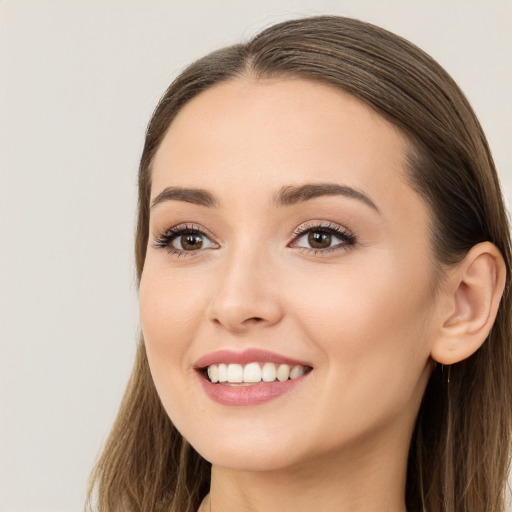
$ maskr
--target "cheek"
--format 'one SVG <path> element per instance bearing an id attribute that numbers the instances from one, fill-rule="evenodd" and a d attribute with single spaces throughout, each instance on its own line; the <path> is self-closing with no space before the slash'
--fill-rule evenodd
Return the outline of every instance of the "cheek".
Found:
<path id="1" fill-rule="evenodd" d="M 140 319 L 149 366 L 154 384 L 163 406 L 167 414 L 176 426 L 181 423 L 177 421 L 187 409 L 186 396 L 191 396 L 192 391 L 189 377 L 191 369 L 186 365 L 188 348 L 194 335 L 194 329 L 198 322 L 192 306 L 194 297 L 189 293 L 182 293 L 180 283 L 170 277 L 168 272 L 163 272 L 152 266 L 151 260 L 147 260 L 140 283 L 139 296 Z M 179 394 L 172 390 L 180 390 Z"/>
<path id="2" fill-rule="evenodd" d="M 318 281 L 304 293 L 297 289 L 294 300 L 303 304 L 298 316 L 301 329 L 322 353 L 318 376 L 326 392 L 314 397 L 319 427 L 332 440 L 353 436 L 390 423 L 406 414 L 414 417 L 429 375 L 429 312 L 432 306 L 428 283 L 403 274 L 404 279 L 398 279 L 400 273 L 398 268 L 395 272 L 360 273 L 353 271 L 334 279 Z M 325 411 L 329 411 L 330 421 L 325 425 Z"/>
<path id="3" fill-rule="evenodd" d="M 377 264 L 361 266 L 349 265 L 344 268 L 334 268 L 322 274 L 318 274 L 309 282 L 307 287 L 301 286 L 295 288 L 289 295 L 297 304 L 303 304 L 299 316 L 304 319 L 306 324 L 310 324 L 312 331 L 328 336 L 331 332 L 337 339 L 337 345 L 346 343 L 355 344 L 350 340 L 358 340 L 358 347 L 364 349 L 367 344 L 373 345 L 382 334 L 395 332 L 399 334 L 402 329 L 410 330 L 424 323 L 422 319 L 431 307 L 431 298 L 428 278 L 416 275 L 399 265 L 394 266 L 385 262 Z M 351 336 L 343 335 L 351 332 Z"/>
<path id="4" fill-rule="evenodd" d="M 206 298 L 206 287 L 204 281 L 197 283 L 189 278 L 184 282 L 179 273 L 162 270 L 150 263 L 146 265 L 140 283 L 139 300 L 140 314 L 143 331 L 147 341 L 156 348 L 166 349 L 170 343 L 174 351 L 178 350 L 180 345 L 186 346 L 189 339 L 193 337 L 195 330 L 199 324 L 203 314 Z"/>
<path id="5" fill-rule="evenodd" d="M 303 305 L 297 315 L 297 320 L 310 339 L 314 340 L 323 353 L 332 381 L 342 381 L 344 387 L 362 381 L 378 386 L 385 383 L 388 389 L 414 384 L 414 380 L 419 379 L 429 357 L 430 323 L 432 300 L 428 278 L 409 271 L 406 267 L 381 264 L 378 272 L 353 268 L 332 273 L 329 279 L 318 279 L 306 290 L 296 290 L 294 294 L 295 300 Z"/>
<path id="6" fill-rule="evenodd" d="M 192 371 L 190 367 L 193 362 L 189 356 L 189 350 L 192 345 L 204 317 L 205 297 L 205 288 L 189 282 L 181 283 L 179 277 L 168 271 L 164 272 L 157 267 L 152 266 L 151 261 L 146 264 L 141 280 L 139 296 L 140 319 L 145 342 L 147 355 L 155 386 L 167 410 L 175 398 L 169 390 L 175 389 L 179 381 L 183 381 L 185 376 Z"/>

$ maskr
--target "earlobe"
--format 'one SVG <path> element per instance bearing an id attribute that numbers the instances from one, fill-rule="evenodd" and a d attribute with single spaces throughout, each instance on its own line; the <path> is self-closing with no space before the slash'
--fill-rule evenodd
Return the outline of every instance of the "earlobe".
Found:
<path id="1" fill-rule="evenodd" d="M 434 341 L 431 351 L 431 356 L 435 361 L 445 365 L 454 364 L 467 358 L 477 351 L 485 341 L 491 329 L 496 317 L 500 300 L 505 286 L 506 268 L 502 255 L 495 245 L 489 242 L 485 242 L 475 245 L 450 274 L 443 291 L 447 300 L 442 303 L 446 305 L 441 313 L 441 320 L 438 335 Z"/>

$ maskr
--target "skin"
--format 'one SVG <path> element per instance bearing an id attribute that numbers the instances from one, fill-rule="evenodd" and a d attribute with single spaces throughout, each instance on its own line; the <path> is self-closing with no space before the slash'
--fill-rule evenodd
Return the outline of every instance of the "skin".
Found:
<path id="1" fill-rule="evenodd" d="M 148 251 L 140 285 L 140 314 L 152 376 L 163 405 L 175 425 L 201 455 L 213 464 L 211 492 L 202 510 L 241 511 L 404 511 L 405 475 L 408 449 L 417 411 L 433 365 L 430 353 L 438 331 L 439 307 L 447 305 L 433 293 L 438 274 L 429 240 L 429 211 L 423 199 L 405 182 L 406 139 L 397 129 L 358 100 L 336 89 L 303 80 L 256 80 L 246 77 L 212 87 L 189 102 L 173 121 L 157 153 L 152 170 L 152 201 L 167 187 L 199 188 L 211 192 L 220 206 L 209 207 L 178 200 L 164 200 L 151 208 Z M 262 405 L 231 407 L 214 402 L 203 392 L 194 363 L 203 356 L 220 349 L 240 350 L 258 347 L 307 362 L 314 370 L 290 392 Z M 285 206 L 274 206 L 272 200 L 283 186 L 334 183 L 363 192 L 377 208 L 359 199 L 335 194 Z M 169 228 L 183 223 L 205 232 L 202 248 L 173 253 L 167 248 L 155 248 L 155 240 Z M 327 223 L 344 228 L 356 239 L 354 244 L 333 238 L 334 249 L 311 250 L 306 237 L 293 236 L 297 228 Z"/>

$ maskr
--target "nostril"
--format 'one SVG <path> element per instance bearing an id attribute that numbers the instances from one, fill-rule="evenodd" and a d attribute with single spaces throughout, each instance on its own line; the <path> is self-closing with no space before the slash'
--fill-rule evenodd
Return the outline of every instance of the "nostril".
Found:
<path id="1" fill-rule="evenodd" d="M 260 317 L 252 317 L 243 321 L 242 323 L 245 324 L 259 323 L 263 321 L 264 321 L 264 319 Z"/>

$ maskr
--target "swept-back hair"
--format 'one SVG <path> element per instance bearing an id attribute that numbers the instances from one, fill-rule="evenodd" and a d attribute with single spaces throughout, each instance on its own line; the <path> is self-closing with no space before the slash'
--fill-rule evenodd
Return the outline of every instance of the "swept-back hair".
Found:
<path id="1" fill-rule="evenodd" d="M 140 280 L 147 251 L 152 161 L 172 120 L 187 102 L 213 85 L 237 78 L 303 78 L 336 87 L 360 99 L 402 131 L 409 141 L 407 177 L 410 184 L 425 200 L 431 211 L 431 240 L 440 270 L 459 262 L 474 244 L 488 240 L 498 247 L 505 261 L 508 278 L 495 323 L 485 343 L 473 356 L 450 367 L 450 380 L 440 366 L 435 368 L 424 395 L 410 447 L 406 491 L 406 503 L 410 512 L 499 512 L 504 510 L 510 445 L 512 394 L 511 297 L 510 285 L 511 257 L 509 228 L 496 171 L 484 133 L 464 94 L 440 65 L 413 44 L 385 30 L 357 20 L 332 16 L 322 16 L 283 22 L 266 29 L 246 43 L 215 51 L 186 68 L 168 88 L 151 117 L 140 163 L 138 217 L 135 247 L 137 275 Z M 144 343 L 141 336 L 133 370 L 118 416 L 91 478 L 90 503 L 94 497 L 100 512 L 194 512 L 209 488 L 210 465 L 187 443 L 166 415 L 151 378 Z"/>

